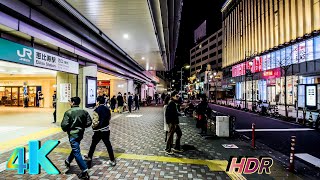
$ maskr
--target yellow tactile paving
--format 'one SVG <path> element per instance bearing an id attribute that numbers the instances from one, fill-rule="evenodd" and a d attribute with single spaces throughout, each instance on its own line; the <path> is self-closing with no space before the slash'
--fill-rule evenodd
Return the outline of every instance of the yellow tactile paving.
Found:
<path id="1" fill-rule="evenodd" d="M 143 155 L 131 154 L 119 153 L 115 153 L 116 158 L 127 159 L 136 160 L 155 161 L 159 162 L 178 163 L 186 164 L 203 165 L 207 165 L 211 171 L 223 171 L 225 172 L 228 162 L 229 161 L 223 160 L 204 160 L 194 159 L 180 158 L 161 156 L 153 156 Z M 238 173 L 230 173 L 226 172 L 229 177 L 234 180 L 239 180 L 246 179 L 245 177 Z M 55 148 L 53 152 L 69 154 L 71 150 L 66 148 Z M 97 156 L 107 156 L 109 155 L 105 152 L 95 152 L 96 157 Z M 89 152 L 83 149 L 82 154 L 86 154 Z"/>
<path id="2" fill-rule="evenodd" d="M 41 139 L 50 135 L 56 134 L 57 133 L 62 132 L 61 128 L 50 128 L 37 132 L 24 136 L 8 141 L 0 143 L 0 152 L 1 152 L 14 148 L 18 146 L 24 145 L 26 144 L 31 140 Z"/>

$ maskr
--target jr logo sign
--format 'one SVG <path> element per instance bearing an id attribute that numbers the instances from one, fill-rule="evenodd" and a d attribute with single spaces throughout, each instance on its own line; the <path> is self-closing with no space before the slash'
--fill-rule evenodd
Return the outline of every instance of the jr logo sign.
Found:
<path id="1" fill-rule="evenodd" d="M 20 50 L 17 50 L 17 54 L 20 58 L 21 61 L 30 62 L 32 59 L 32 50 L 31 50 L 27 48 L 23 48 L 22 52 L 22 54 Z"/>
<path id="2" fill-rule="evenodd" d="M 229 172 L 234 172 L 246 174 L 252 174 L 257 172 L 259 174 L 264 174 L 262 173 L 271 174 L 271 168 L 273 164 L 273 159 L 269 157 L 261 157 L 257 158 L 253 157 L 230 157 L 226 171 Z"/>

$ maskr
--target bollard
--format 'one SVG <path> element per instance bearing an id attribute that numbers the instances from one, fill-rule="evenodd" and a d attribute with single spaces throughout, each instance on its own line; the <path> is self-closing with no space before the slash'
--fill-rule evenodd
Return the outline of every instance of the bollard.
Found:
<path id="1" fill-rule="evenodd" d="M 255 149 L 255 123 L 252 123 L 252 148 Z"/>
<path id="2" fill-rule="evenodd" d="M 296 136 L 291 136 L 291 148 L 290 153 L 289 166 L 289 170 L 290 172 L 294 172 L 294 153 L 296 141 Z"/>

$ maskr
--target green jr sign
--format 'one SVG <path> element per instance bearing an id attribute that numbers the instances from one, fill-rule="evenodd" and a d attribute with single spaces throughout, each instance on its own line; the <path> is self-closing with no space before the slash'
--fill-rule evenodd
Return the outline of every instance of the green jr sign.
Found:
<path id="1" fill-rule="evenodd" d="M 34 63 L 34 49 L 26 46 L 22 45 L 3 39 L 0 38 L 0 59 L 4 60 L 21 64 L 32 65 L 33 67 Z"/>

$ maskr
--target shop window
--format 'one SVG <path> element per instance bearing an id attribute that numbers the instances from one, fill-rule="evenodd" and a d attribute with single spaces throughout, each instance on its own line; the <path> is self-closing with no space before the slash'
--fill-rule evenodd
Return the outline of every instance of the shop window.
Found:
<path id="1" fill-rule="evenodd" d="M 281 58 L 280 54 L 281 56 L 281 51 L 279 50 L 275 52 L 275 65 L 276 69 L 278 67 L 280 67 L 280 62 Z"/>
<path id="2" fill-rule="evenodd" d="M 286 59 L 286 49 L 284 48 L 280 50 L 281 56 L 280 55 L 280 60 L 279 67 L 285 65 Z"/>
<path id="3" fill-rule="evenodd" d="M 287 66 L 292 64 L 292 55 L 293 57 L 292 52 L 292 47 L 290 46 L 286 48 L 285 53 L 286 53 L 285 58 L 285 64 L 283 65 L 287 65 Z"/>
<path id="4" fill-rule="evenodd" d="M 271 55 L 270 53 L 266 55 L 266 63 L 267 69 L 266 67 L 267 70 L 271 69 L 271 60 L 270 62 L 271 57 L 270 59 Z"/>
<path id="5" fill-rule="evenodd" d="M 298 54 L 299 52 L 298 59 L 298 63 L 301 63 L 306 61 L 306 42 L 304 41 L 299 43 Z"/>
<path id="6" fill-rule="evenodd" d="M 314 59 L 313 44 L 313 39 L 309 39 L 311 40 L 307 40 L 306 43 L 306 61 L 310 61 Z"/>
<path id="7" fill-rule="evenodd" d="M 300 45 L 296 44 L 292 46 L 292 64 L 297 64 L 299 59 L 298 55 L 299 57 L 299 46 Z"/>
<path id="8" fill-rule="evenodd" d="M 305 106 L 305 85 L 299 85 L 298 88 L 298 107 L 304 108 Z"/>
<path id="9" fill-rule="evenodd" d="M 266 55 L 263 55 L 262 58 L 262 69 L 264 72 L 267 68 L 267 66 Z"/>
<path id="10" fill-rule="evenodd" d="M 276 64 L 275 59 L 275 52 L 273 52 L 272 51 L 270 60 L 271 62 L 271 69 L 274 69 Z"/>
<path id="11" fill-rule="evenodd" d="M 320 36 L 319 36 L 315 38 L 314 39 L 314 59 L 320 59 Z"/>

